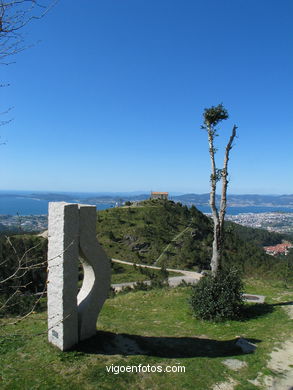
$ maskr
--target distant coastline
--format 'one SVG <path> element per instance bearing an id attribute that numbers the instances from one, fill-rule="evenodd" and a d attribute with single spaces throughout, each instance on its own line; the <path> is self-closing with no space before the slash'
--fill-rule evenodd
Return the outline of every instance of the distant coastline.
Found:
<path id="1" fill-rule="evenodd" d="M 16 214 L 23 215 L 48 215 L 48 206 L 49 200 L 32 198 L 18 197 L 0 197 L 0 215 L 18 215 Z M 97 209 L 104 209 L 109 208 L 114 206 L 114 204 L 106 203 L 102 203 L 97 205 Z M 70 203 L 78 203 L 78 201 L 71 200 Z"/>
<path id="2" fill-rule="evenodd" d="M 103 193 L 98 194 L 88 193 L 36 193 L 22 192 L 14 193 L 10 192 L 4 193 L 3 190 L 0 194 L 0 215 L 46 215 L 48 212 L 48 203 L 51 201 L 64 201 L 72 203 L 86 203 L 96 205 L 97 209 L 106 209 L 120 205 L 127 201 L 140 201 L 148 198 L 150 194 L 143 194 L 123 193 L 119 194 Z M 228 202 L 227 214 L 234 215 L 242 213 L 261 213 L 278 212 L 293 213 L 293 195 L 230 195 Z M 187 194 L 172 196 L 171 199 L 177 202 L 180 202 L 189 206 L 193 204 L 201 211 L 205 213 L 210 213 L 210 208 L 208 202 L 209 198 L 209 194 Z"/>

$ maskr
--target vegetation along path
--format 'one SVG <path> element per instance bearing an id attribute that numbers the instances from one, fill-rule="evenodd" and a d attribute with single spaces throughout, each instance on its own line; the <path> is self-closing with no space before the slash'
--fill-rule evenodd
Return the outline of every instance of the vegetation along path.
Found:
<path id="1" fill-rule="evenodd" d="M 167 271 L 170 272 L 182 273 L 182 276 L 169 277 L 168 282 L 170 286 L 174 287 L 178 285 L 183 281 L 187 283 L 195 283 L 200 279 L 202 275 L 199 273 L 191 271 L 172 269 L 167 268 Z M 120 290 L 124 287 L 128 286 L 132 287 L 136 283 L 134 280 L 133 282 L 129 282 L 116 284 L 112 284 L 112 286 L 115 290 L 119 291 Z M 134 265 L 134 263 L 117 259 L 112 259 L 112 261 L 118 263 L 135 266 Z M 162 268 L 155 266 L 141 264 L 137 265 L 140 267 L 160 270 Z M 150 281 L 146 281 L 145 284 L 150 284 Z"/>
<path id="2" fill-rule="evenodd" d="M 182 276 L 168 277 L 168 283 L 170 287 L 175 287 L 183 282 L 190 284 L 196 284 L 203 275 L 197 272 L 167 268 L 166 271 L 171 272 L 182 273 Z M 260 303 L 264 303 L 266 297 L 262 295 L 250 294 L 243 294 L 244 300 L 249 302 Z M 112 258 L 111 260 L 114 262 L 132 266 L 136 265 L 140 267 L 153 269 L 160 270 L 160 267 L 142 264 L 137 264 L 130 262 L 122 260 Z M 128 282 L 113 284 L 111 285 L 115 291 L 119 291 L 126 287 L 134 287 L 137 281 Z M 145 281 L 144 284 L 150 285 L 152 281 Z"/>

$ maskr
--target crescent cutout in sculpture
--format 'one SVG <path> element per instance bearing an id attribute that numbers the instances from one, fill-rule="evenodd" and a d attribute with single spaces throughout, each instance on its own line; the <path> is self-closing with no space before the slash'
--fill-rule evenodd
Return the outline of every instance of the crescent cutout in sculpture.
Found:
<path id="1" fill-rule="evenodd" d="M 80 229 L 79 238 L 79 243 L 80 259 L 83 267 L 84 273 L 83 283 L 80 291 L 77 297 L 78 307 L 78 326 L 79 340 L 83 340 L 91 336 L 96 333 L 96 324 L 99 313 L 108 295 L 110 287 L 110 263 L 104 251 L 96 239 L 96 208 L 93 206 L 79 205 L 79 225 Z"/>

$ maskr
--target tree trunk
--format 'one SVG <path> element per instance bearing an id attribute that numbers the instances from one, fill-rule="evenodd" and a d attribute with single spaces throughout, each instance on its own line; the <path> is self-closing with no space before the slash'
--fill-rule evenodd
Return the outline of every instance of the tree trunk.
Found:
<path id="1" fill-rule="evenodd" d="M 213 277 L 217 275 L 220 270 L 221 266 L 221 237 L 220 226 L 219 221 L 214 222 L 214 236 L 212 250 L 211 269 Z"/>
<path id="2" fill-rule="evenodd" d="M 213 241 L 212 254 L 211 265 L 212 275 L 215 277 L 218 271 L 219 266 L 220 262 L 219 243 L 220 224 L 218 211 L 216 205 L 216 189 L 217 179 L 215 159 L 215 151 L 213 142 L 214 138 L 214 134 L 212 129 L 209 129 L 208 133 L 209 139 L 209 150 L 211 161 L 211 176 L 210 180 L 211 182 L 210 201 L 210 205 L 212 212 L 213 219 L 214 225 L 214 237 Z"/>
<path id="3" fill-rule="evenodd" d="M 211 181 L 210 204 L 212 212 L 214 227 L 214 234 L 212 250 L 211 269 L 213 278 L 220 272 L 222 265 L 222 255 L 224 236 L 224 224 L 227 202 L 228 172 L 228 167 L 229 155 L 236 132 L 237 127 L 234 125 L 229 141 L 226 147 L 224 161 L 223 169 L 219 172 L 216 168 L 215 159 L 215 149 L 213 144 L 215 132 L 213 128 L 208 128 L 209 150 L 211 161 Z M 218 179 L 219 181 L 218 174 L 220 172 L 221 174 L 222 184 L 222 188 L 220 208 L 219 214 L 216 205 L 216 186 Z"/>

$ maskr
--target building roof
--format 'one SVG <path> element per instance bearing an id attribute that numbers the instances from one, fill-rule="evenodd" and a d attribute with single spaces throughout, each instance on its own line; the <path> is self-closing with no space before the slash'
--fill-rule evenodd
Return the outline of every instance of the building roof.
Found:
<path id="1" fill-rule="evenodd" d="M 150 193 L 156 195 L 157 194 L 164 195 L 168 195 L 168 192 L 152 192 Z"/>
<path id="2" fill-rule="evenodd" d="M 265 251 L 268 252 L 283 253 L 287 251 L 288 249 L 292 248 L 293 245 L 292 244 L 288 242 L 283 242 L 285 243 L 274 245 L 276 246 L 268 246 L 264 247 Z"/>

